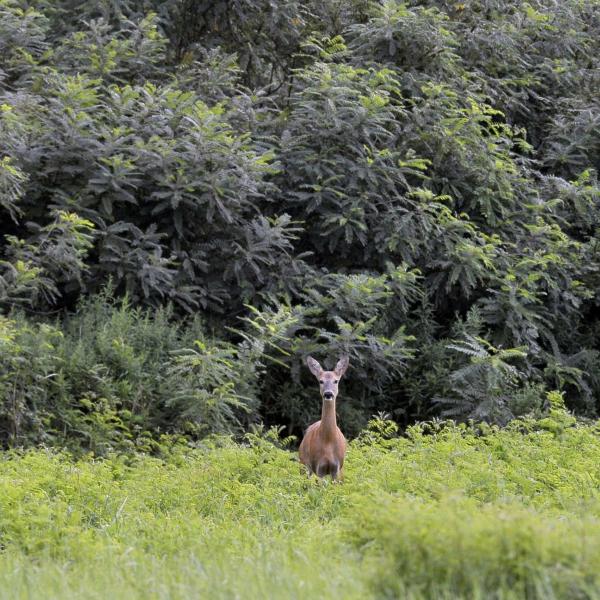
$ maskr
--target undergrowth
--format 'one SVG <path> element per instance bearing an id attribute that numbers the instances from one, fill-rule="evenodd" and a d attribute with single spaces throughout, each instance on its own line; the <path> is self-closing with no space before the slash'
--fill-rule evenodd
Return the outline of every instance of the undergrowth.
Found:
<path id="1" fill-rule="evenodd" d="M 276 431 L 256 431 L 239 444 L 226 437 L 209 437 L 193 448 L 177 440 L 164 440 L 160 456 L 111 454 L 101 460 L 40 449 L 5 453 L 0 461 L 0 598 L 306 598 L 600 598 L 600 449 L 597 423 L 577 423 L 564 411 L 560 394 L 550 394 L 548 415 L 542 419 L 519 419 L 507 428 L 434 422 L 412 426 L 400 437 L 393 423 L 377 418 L 350 446 L 342 485 L 309 479 Z"/>

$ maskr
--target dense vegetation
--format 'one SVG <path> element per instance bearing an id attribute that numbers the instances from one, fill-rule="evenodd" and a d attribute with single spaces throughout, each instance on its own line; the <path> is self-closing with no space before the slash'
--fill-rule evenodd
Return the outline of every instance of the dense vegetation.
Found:
<path id="1" fill-rule="evenodd" d="M 578 425 L 560 406 L 560 396 L 554 394 L 552 414 L 543 420 L 516 420 L 506 429 L 449 425 L 409 427 L 407 437 L 395 438 L 395 424 L 378 420 L 351 444 L 343 485 L 308 480 L 274 433 L 248 436 L 245 448 L 223 438 L 208 438 L 194 451 L 172 443 L 162 445 L 162 458 L 117 455 L 95 460 L 37 450 L 4 453 L 0 466 L 0 599 L 32 598 L 276 598 L 539 599 L 600 597 L 600 449 L 594 427 Z"/>
<path id="2" fill-rule="evenodd" d="M 200 438 L 209 433 L 243 431 L 257 421 L 285 426 L 295 435 L 318 413 L 319 396 L 301 360 L 310 352 L 327 364 L 343 352 L 351 356 L 339 408 L 344 431 L 355 436 L 373 413 L 384 411 L 402 425 L 437 415 L 505 424 L 517 415 L 544 413 L 548 390 L 560 390 L 575 413 L 594 418 L 600 410 L 600 185 L 600 3 L 596 0 L 471 1 L 267 0 L 105 0 L 0 0 L 0 443 L 4 446 L 62 443 L 99 452 L 134 447 L 151 450 L 165 431 Z"/>

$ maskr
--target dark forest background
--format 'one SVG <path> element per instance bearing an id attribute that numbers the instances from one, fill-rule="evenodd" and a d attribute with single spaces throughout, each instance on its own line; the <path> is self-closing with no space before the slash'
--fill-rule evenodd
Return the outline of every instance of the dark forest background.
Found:
<path id="1" fill-rule="evenodd" d="M 560 390 L 568 407 L 582 417 L 597 418 L 600 406 L 600 47 L 600 2 L 592 0 L 534 1 L 200 0 L 138 1 L 0 0 L 0 443 L 4 446 L 62 444 L 94 450 L 151 448 L 163 433 L 201 437 L 214 432 L 241 432 L 260 423 L 283 426 L 297 436 L 321 411 L 316 383 L 302 362 L 309 353 L 330 368 L 343 352 L 351 362 L 337 405 L 342 429 L 353 437 L 374 413 L 386 413 L 402 425 L 432 417 L 485 420 L 503 425 L 516 415 L 544 413 L 547 391 Z"/>

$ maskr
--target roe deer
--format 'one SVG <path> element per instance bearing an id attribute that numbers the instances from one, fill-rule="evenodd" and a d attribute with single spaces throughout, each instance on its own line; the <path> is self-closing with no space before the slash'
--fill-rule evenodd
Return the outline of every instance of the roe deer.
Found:
<path id="1" fill-rule="evenodd" d="M 339 381 L 347 369 L 349 362 L 349 358 L 345 356 L 338 361 L 333 371 L 324 371 L 318 362 L 312 357 L 307 357 L 307 366 L 319 381 L 322 400 L 322 411 L 321 420 L 310 425 L 307 429 L 299 448 L 299 456 L 301 463 L 307 466 L 310 474 L 314 473 L 321 478 L 329 474 L 334 482 L 341 475 L 346 449 L 346 441 L 336 422 L 336 401 Z"/>

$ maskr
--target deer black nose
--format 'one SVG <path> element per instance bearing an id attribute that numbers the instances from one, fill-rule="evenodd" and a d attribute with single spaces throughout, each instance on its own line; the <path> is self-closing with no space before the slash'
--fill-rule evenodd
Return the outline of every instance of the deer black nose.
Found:
<path id="1" fill-rule="evenodd" d="M 333 397 L 333 393 L 331 391 L 327 391 L 323 394 L 326 399 L 331 399 Z"/>

